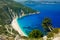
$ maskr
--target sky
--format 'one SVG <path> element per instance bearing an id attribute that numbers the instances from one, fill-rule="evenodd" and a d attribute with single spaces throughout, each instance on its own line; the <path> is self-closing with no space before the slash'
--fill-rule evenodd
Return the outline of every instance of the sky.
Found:
<path id="1" fill-rule="evenodd" d="M 60 2 L 60 0 L 16 0 L 14 0 L 19 2 L 20 1 L 56 1 Z"/>

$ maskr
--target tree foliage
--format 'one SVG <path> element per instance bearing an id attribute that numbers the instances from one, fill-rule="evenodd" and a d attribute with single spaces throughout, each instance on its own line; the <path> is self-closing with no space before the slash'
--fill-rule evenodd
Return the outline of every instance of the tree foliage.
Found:
<path id="1" fill-rule="evenodd" d="M 42 32 L 38 30 L 36 30 L 36 29 L 32 31 L 29 35 L 30 38 L 39 38 L 43 36 Z"/>
<path id="2" fill-rule="evenodd" d="M 50 31 L 51 28 L 52 30 L 52 26 L 51 19 L 47 18 L 45 18 L 42 23 L 43 28 L 46 30 Z"/>

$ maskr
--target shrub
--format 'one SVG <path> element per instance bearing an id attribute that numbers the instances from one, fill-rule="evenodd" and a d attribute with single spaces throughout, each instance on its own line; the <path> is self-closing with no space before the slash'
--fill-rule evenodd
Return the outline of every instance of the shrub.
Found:
<path id="1" fill-rule="evenodd" d="M 32 31 L 29 35 L 30 38 L 39 38 L 43 36 L 42 32 L 38 30 L 36 30 L 36 29 Z"/>

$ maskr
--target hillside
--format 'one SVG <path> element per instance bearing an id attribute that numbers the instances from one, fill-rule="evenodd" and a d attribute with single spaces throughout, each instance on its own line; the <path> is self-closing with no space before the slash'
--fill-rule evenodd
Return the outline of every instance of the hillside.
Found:
<path id="1" fill-rule="evenodd" d="M 0 0 L 0 37 L 2 37 L 3 38 L 7 36 L 9 40 L 9 37 L 12 37 L 13 38 L 17 36 L 15 35 L 19 35 L 18 32 L 13 29 L 10 24 L 11 24 L 12 21 L 14 16 L 20 16 L 21 14 L 21 10 L 26 14 L 32 13 L 37 11 L 35 10 L 34 10 L 19 3 L 11 0 Z M 2 40 L 3 40 L 3 39 L 2 38 Z M 5 40 L 6 39 L 4 39 L 4 40 Z M 13 40 L 14 39 L 12 39 L 12 40 Z"/>
<path id="2" fill-rule="evenodd" d="M 14 14 L 20 15 L 19 14 L 21 11 L 22 9 L 25 14 L 36 12 L 36 10 L 34 10 L 21 4 L 17 2 L 10 0 L 0 0 L 0 25 L 10 24 L 12 20 L 12 18 L 13 16 L 11 12 L 9 12 L 9 10 L 13 10 L 11 11 L 15 13 Z"/>

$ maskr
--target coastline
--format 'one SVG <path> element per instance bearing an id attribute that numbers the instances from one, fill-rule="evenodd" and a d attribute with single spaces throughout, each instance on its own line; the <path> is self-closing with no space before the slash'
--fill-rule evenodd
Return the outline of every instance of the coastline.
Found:
<path id="1" fill-rule="evenodd" d="M 13 20 L 11 24 L 12 27 L 22 36 L 26 36 L 27 38 L 27 35 L 25 35 L 19 26 L 17 22 L 17 18 L 13 19 Z"/>
<path id="2" fill-rule="evenodd" d="M 28 37 L 22 30 L 20 27 L 20 26 L 17 21 L 18 17 L 16 15 L 16 18 L 13 18 L 13 20 L 11 24 L 11 25 L 21 36 L 25 36 Z M 23 13 L 22 16 L 23 17 L 27 16 Z M 38 15 L 40 12 L 37 12 Z M 34 12 L 33 14 L 35 14 Z M 30 14 L 29 13 L 29 15 L 30 15 Z M 20 18 L 21 18 L 21 17 L 20 16 Z"/>

